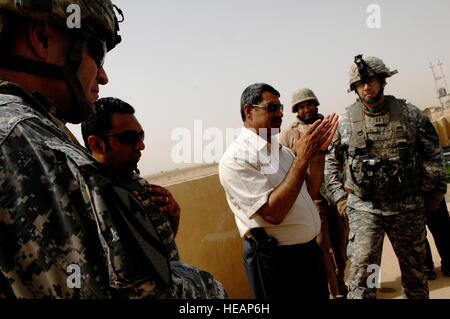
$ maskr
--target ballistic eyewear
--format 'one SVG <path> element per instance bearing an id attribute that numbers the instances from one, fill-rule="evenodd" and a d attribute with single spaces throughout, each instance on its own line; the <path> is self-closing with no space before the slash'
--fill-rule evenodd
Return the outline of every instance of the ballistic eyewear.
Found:
<path id="1" fill-rule="evenodd" d="M 372 86 L 376 83 L 377 79 L 375 76 L 374 76 L 362 81 L 364 80 L 359 81 L 354 84 L 357 89 L 362 89 L 365 85 L 366 84 L 370 84 L 368 85 Z"/>
<path id="2" fill-rule="evenodd" d="M 132 145 L 136 145 L 139 141 L 140 140 L 144 141 L 145 135 L 143 130 L 139 132 L 131 130 L 125 130 L 125 131 L 118 133 L 112 133 L 104 134 L 104 136 L 116 136 L 119 141 L 123 144 Z"/>
<path id="3" fill-rule="evenodd" d="M 87 45 L 87 50 L 94 60 L 98 68 L 102 68 L 104 63 L 105 57 L 107 52 L 107 48 L 106 43 L 104 40 L 97 38 L 93 37 L 88 40 Z"/>

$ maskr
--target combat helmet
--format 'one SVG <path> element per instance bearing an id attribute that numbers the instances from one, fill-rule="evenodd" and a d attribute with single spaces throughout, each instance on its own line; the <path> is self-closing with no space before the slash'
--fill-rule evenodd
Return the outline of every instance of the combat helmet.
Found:
<path id="1" fill-rule="evenodd" d="M 313 102 L 316 107 L 320 105 L 319 101 L 318 100 L 313 91 L 307 88 L 304 88 L 297 90 L 293 93 L 291 101 L 292 110 L 293 114 L 297 112 L 297 105 L 300 103 L 307 101 L 313 101 Z"/>
<path id="2" fill-rule="evenodd" d="M 94 107 L 86 98 L 77 75 L 78 68 L 82 60 L 82 52 L 87 44 L 95 52 L 98 68 L 102 67 L 104 55 L 122 41 L 119 32 L 119 23 L 123 21 L 123 15 L 121 10 L 112 4 L 111 0 L 0 0 L 0 35 L 8 26 L 8 22 L 14 19 L 14 16 L 20 16 L 47 22 L 65 29 L 72 39 L 72 47 L 66 57 L 66 66 L 62 67 L 12 55 L 3 55 L 0 61 L 0 66 L 4 68 L 33 74 L 59 80 L 65 80 L 80 108 L 79 112 L 74 112 L 68 122 L 80 123 L 93 113 Z M 70 26 L 68 21 L 73 11 L 80 14 L 80 25 Z M 117 19 L 114 9 L 122 16 L 121 21 Z"/>
<path id="3" fill-rule="evenodd" d="M 371 77 L 375 76 L 390 77 L 399 72 L 396 70 L 392 71 L 386 66 L 382 60 L 376 57 L 370 56 L 363 59 L 361 55 L 356 55 L 354 63 L 351 67 L 349 73 L 349 88 L 348 93 L 356 89 L 354 84 L 362 80 L 364 81 Z"/>

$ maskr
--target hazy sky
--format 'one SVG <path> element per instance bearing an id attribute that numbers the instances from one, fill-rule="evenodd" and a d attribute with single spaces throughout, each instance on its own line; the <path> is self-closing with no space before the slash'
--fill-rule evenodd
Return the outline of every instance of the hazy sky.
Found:
<path id="1" fill-rule="evenodd" d="M 282 129 L 295 119 L 290 110 L 291 93 L 298 88 L 309 87 L 316 93 L 321 104 L 318 109 L 324 114 L 334 112 L 341 114 L 345 107 L 355 100 L 354 94 L 347 94 L 348 71 L 356 54 L 372 55 L 382 58 L 389 68 L 398 69 L 399 73 L 390 78 L 385 92 L 405 99 L 422 109 L 427 106 L 439 105 L 429 63 L 441 59 L 446 77 L 450 77 L 450 0 L 418 1 L 389 0 L 385 1 L 341 0 L 292 1 L 236 0 L 217 1 L 209 0 L 172 1 L 168 0 L 114 0 L 124 13 L 126 19 L 120 26 L 123 42 L 107 55 L 105 66 L 110 82 L 101 88 L 100 97 L 115 96 L 133 105 L 138 119 L 146 132 L 146 146 L 139 166 L 143 175 L 170 170 L 184 165 L 174 163 L 171 152 L 181 139 L 171 140 L 172 132 L 183 128 L 191 134 L 192 162 L 194 158 L 194 121 L 200 120 L 204 131 L 212 127 L 223 132 L 225 149 L 225 129 L 242 127 L 239 109 L 240 96 L 245 87 L 256 82 L 264 82 L 273 85 L 281 94 L 281 101 L 286 107 Z M 372 29 L 367 27 L 367 20 L 374 12 L 366 12 L 369 4 L 377 4 L 380 9 L 381 27 Z M 76 135 L 81 139 L 79 126 L 69 125 Z M 211 142 L 203 141 L 203 147 Z M 197 136 L 197 141 L 201 141 L 202 136 Z"/>

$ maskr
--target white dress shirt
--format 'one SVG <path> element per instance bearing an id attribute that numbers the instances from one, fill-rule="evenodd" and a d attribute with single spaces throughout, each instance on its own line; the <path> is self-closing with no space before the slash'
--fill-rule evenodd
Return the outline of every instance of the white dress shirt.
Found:
<path id="1" fill-rule="evenodd" d="M 306 183 L 304 181 L 301 190 L 296 200 L 281 224 L 275 225 L 267 222 L 256 213 L 268 200 L 270 194 L 284 179 L 291 166 L 295 156 L 291 150 L 279 144 L 278 137 L 272 137 L 272 144 L 268 144 L 266 140 L 257 135 L 255 131 L 243 127 L 241 133 L 225 152 L 219 163 L 219 173 L 220 181 L 225 190 L 228 203 L 234 215 L 241 237 L 248 235 L 250 228 L 263 227 L 268 235 L 276 238 L 280 245 L 291 245 L 309 242 L 319 234 L 321 225 L 319 213 L 307 190 Z M 268 151 L 272 146 L 272 152 Z"/>

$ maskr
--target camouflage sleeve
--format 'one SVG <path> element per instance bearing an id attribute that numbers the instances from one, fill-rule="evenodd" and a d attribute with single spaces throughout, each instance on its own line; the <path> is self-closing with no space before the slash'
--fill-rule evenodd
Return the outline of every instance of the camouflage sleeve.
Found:
<path id="1" fill-rule="evenodd" d="M 426 192 L 437 190 L 445 195 L 447 186 L 447 176 L 445 170 L 445 163 L 437 132 L 427 116 L 420 112 L 417 116 L 419 126 L 418 129 L 418 151 L 423 163 L 423 177 L 421 185 L 421 189 Z"/>
<path id="2" fill-rule="evenodd" d="M 175 239 L 175 235 L 172 229 L 168 215 L 161 213 L 158 209 L 158 205 L 150 200 L 150 195 L 148 188 L 150 185 L 148 181 L 136 174 L 134 174 L 133 177 L 135 188 L 144 200 L 143 199 L 142 204 L 150 216 L 153 223 L 160 238 L 166 249 L 170 261 L 176 261 L 180 260 L 179 254 Z"/>
<path id="3" fill-rule="evenodd" d="M 340 138 L 339 126 L 333 142 L 333 147 L 331 151 L 327 154 L 325 158 L 324 175 L 324 182 L 326 189 L 325 193 L 327 198 L 335 205 L 339 200 L 347 195 L 347 194 L 343 186 L 342 179 L 343 173 L 342 171 L 344 158 L 343 149 Z M 338 125 L 341 126 L 341 121 Z"/>

